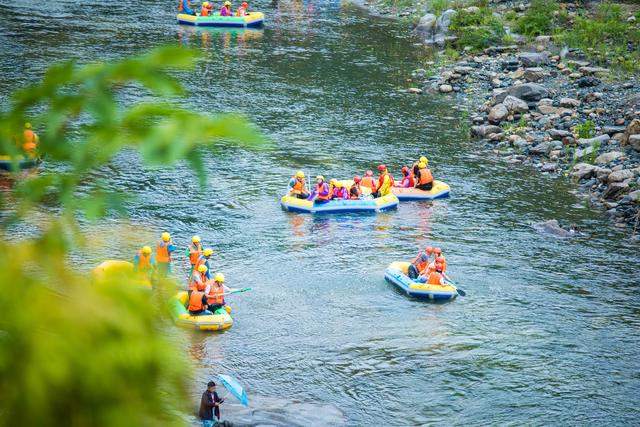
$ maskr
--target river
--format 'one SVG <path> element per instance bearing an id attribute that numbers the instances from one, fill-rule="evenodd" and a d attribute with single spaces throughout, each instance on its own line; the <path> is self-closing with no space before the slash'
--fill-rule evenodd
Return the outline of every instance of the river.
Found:
<path id="1" fill-rule="evenodd" d="M 203 50 L 204 59 L 184 80 L 190 92 L 183 105 L 204 112 L 238 111 L 247 115 L 273 143 L 259 153 L 233 149 L 205 156 L 210 178 L 207 192 L 200 192 L 195 178 L 184 165 L 160 170 L 145 169 L 133 153 L 123 152 L 102 175 L 112 187 L 138 197 L 128 205 L 130 221 L 110 220 L 103 229 L 92 229 L 99 238 L 94 253 L 76 260 L 86 270 L 103 258 L 127 258 L 142 241 L 122 238 L 111 227 L 142 231 L 150 239 L 167 229 L 183 247 L 195 232 L 216 249 L 215 261 L 231 286 L 251 286 L 253 291 L 229 298 L 235 313 L 235 326 L 223 335 L 189 334 L 186 340 L 176 337 L 198 364 L 198 381 L 193 390 L 194 402 L 211 376 L 224 372 L 238 376 L 247 387 L 252 408 L 245 410 L 228 400 L 222 414 L 237 425 L 532 425 L 637 424 L 640 389 L 640 287 L 638 245 L 575 195 L 573 183 L 544 177 L 528 166 L 506 164 L 465 137 L 463 114 L 452 97 L 403 95 L 407 76 L 428 58 L 402 24 L 371 17 L 356 7 L 336 2 L 254 2 L 251 7 L 266 12 L 265 30 L 200 30 L 175 24 L 173 2 L 40 2 L 0 0 L 0 102 L 6 104 L 10 91 L 40 77 L 50 63 L 71 57 L 81 62 L 122 57 L 158 45 L 179 43 Z M 278 203 L 288 179 L 299 167 L 312 176 L 347 177 L 386 162 L 394 170 L 426 153 L 436 176 L 452 185 L 452 198 L 434 203 L 402 203 L 398 210 L 373 216 L 312 216 L 284 213 Z M 391 261 L 409 258 L 427 244 L 441 246 L 447 255 L 450 274 L 468 294 L 449 304 L 435 305 L 407 299 L 383 280 L 384 269 Z M 570 241 L 538 234 L 530 223 L 554 218 L 578 225 L 586 234 Z M 122 102 L 132 103 L 143 95 L 129 92 Z"/>

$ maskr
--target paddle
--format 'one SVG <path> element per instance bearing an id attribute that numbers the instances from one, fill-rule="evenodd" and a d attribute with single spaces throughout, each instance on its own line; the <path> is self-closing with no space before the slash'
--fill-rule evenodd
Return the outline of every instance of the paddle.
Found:
<path id="1" fill-rule="evenodd" d="M 221 294 L 224 296 L 231 295 L 239 293 L 241 293 L 252 290 L 252 288 L 246 287 L 247 288 L 235 289 L 234 290 Z"/>
<path id="2" fill-rule="evenodd" d="M 456 287 L 457 292 L 460 296 L 464 296 L 463 297 L 467 295 L 465 291 L 459 288 L 458 288 L 457 284 L 450 279 L 447 275 L 443 273 L 443 275 L 448 282 L 455 287 Z"/>

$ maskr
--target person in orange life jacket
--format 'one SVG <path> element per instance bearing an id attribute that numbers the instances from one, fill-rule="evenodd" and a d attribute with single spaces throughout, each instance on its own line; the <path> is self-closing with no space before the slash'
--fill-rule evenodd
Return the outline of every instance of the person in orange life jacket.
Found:
<path id="1" fill-rule="evenodd" d="M 202 246 L 200 236 L 194 235 L 187 249 L 187 254 L 191 267 L 190 273 L 191 271 L 192 273 L 196 265 L 198 259 L 202 253 Z"/>
<path id="2" fill-rule="evenodd" d="M 436 285 L 445 286 L 446 284 L 443 272 L 443 269 L 441 264 L 436 263 L 435 267 L 435 271 L 431 272 L 427 280 L 427 284 L 432 285 Z"/>
<path id="3" fill-rule="evenodd" d="M 433 177 L 431 171 L 429 170 L 424 162 L 419 163 L 419 169 L 418 174 L 416 177 L 415 188 L 426 191 L 430 191 L 433 187 Z"/>
<path id="4" fill-rule="evenodd" d="M 39 142 L 39 138 L 37 134 L 33 131 L 30 123 L 25 123 L 25 128 L 23 132 L 22 145 L 21 147 L 25 154 L 31 157 L 35 157 L 37 146 Z"/>
<path id="5" fill-rule="evenodd" d="M 199 291 L 207 293 L 208 281 L 207 275 L 208 269 L 203 263 L 195 269 L 191 275 L 190 280 L 188 286 L 188 290 L 189 294 L 194 291 Z"/>
<path id="6" fill-rule="evenodd" d="M 160 240 L 157 245 L 156 252 L 156 259 L 158 271 L 161 276 L 164 277 L 171 271 L 171 253 L 178 248 L 174 245 L 169 232 L 163 232 Z"/>
<path id="7" fill-rule="evenodd" d="M 309 197 L 309 193 L 306 188 L 305 175 L 302 171 L 298 171 L 295 176 L 293 176 L 289 182 L 288 188 L 289 190 L 289 195 L 301 199 L 306 199 Z"/>
<path id="8" fill-rule="evenodd" d="M 245 2 L 242 2 L 241 6 L 236 12 L 236 16 L 246 16 L 248 12 L 248 4 L 245 0 Z"/>
<path id="9" fill-rule="evenodd" d="M 434 272 L 439 271 L 443 275 L 443 264 L 440 258 L 436 258 L 436 260 L 428 265 L 427 267 L 416 280 L 418 282 L 424 283 L 429 281 L 429 279 Z"/>
<path id="10" fill-rule="evenodd" d="M 223 6 L 220 10 L 220 16 L 233 16 L 233 14 L 231 8 L 231 2 L 229 1 L 225 1 Z"/>
<path id="11" fill-rule="evenodd" d="M 417 278 L 420 274 L 427 266 L 430 262 L 431 255 L 433 252 L 433 247 L 429 246 L 425 248 L 424 252 L 420 252 L 408 267 L 408 277 L 412 279 Z"/>
<path id="12" fill-rule="evenodd" d="M 190 314 L 195 316 L 204 315 L 210 315 L 213 313 L 208 310 L 207 299 L 208 301 L 207 294 L 203 291 L 193 290 L 189 295 L 188 306 L 188 310 Z"/>
<path id="13" fill-rule="evenodd" d="M 373 176 L 373 171 L 369 170 L 365 171 L 365 175 L 362 179 L 360 185 L 362 187 L 366 187 L 370 189 L 371 190 L 371 194 L 375 193 L 376 189 L 377 189 L 375 180 Z"/>
<path id="14" fill-rule="evenodd" d="M 209 16 L 212 14 L 213 10 L 213 5 L 207 1 L 206 1 L 202 3 L 202 4 L 200 16 L 205 17 Z"/>
<path id="15" fill-rule="evenodd" d="M 350 187 L 349 192 L 349 197 L 351 200 L 355 200 L 359 199 L 362 193 L 360 186 L 361 178 L 357 175 L 353 177 L 353 179 L 354 184 Z"/>
<path id="16" fill-rule="evenodd" d="M 207 293 L 208 298 L 207 302 L 210 311 L 214 312 L 225 305 L 224 294 L 225 292 L 229 292 L 231 290 L 224 284 L 225 278 L 222 273 L 216 273 L 211 284 Z"/>
<path id="17" fill-rule="evenodd" d="M 336 180 L 332 180 L 333 184 L 332 199 L 336 199 L 343 200 L 350 198 L 347 190 L 342 182 Z"/>
<path id="18" fill-rule="evenodd" d="M 190 2 L 189 0 L 179 0 L 178 8 L 178 12 L 187 14 L 191 15 L 195 15 L 195 11 L 192 8 L 194 7 Z"/>
<path id="19" fill-rule="evenodd" d="M 412 167 L 412 170 L 414 178 L 417 177 L 419 169 L 419 163 L 425 163 L 428 167 L 428 160 L 425 156 L 421 156 L 419 160 L 414 163 Z"/>
<path id="20" fill-rule="evenodd" d="M 413 188 L 415 184 L 414 176 L 412 171 L 406 166 L 402 166 L 402 171 L 403 177 L 401 183 L 400 182 L 399 187 L 406 188 Z"/>
<path id="21" fill-rule="evenodd" d="M 420 270 L 420 275 L 427 276 L 430 272 L 435 270 L 435 264 L 438 262 L 444 263 L 444 267 L 446 271 L 446 260 L 442 254 L 442 250 L 438 247 L 434 247 L 432 252 L 434 256 L 434 260 L 429 263 L 424 269 Z"/>
<path id="22" fill-rule="evenodd" d="M 134 272 L 141 272 L 146 274 L 150 279 L 156 268 L 156 263 L 155 259 L 152 254 L 152 250 L 150 246 L 143 246 L 136 254 L 133 262 L 134 268 Z"/>
<path id="23" fill-rule="evenodd" d="M 382 197 L 391 194 L 391 188 L 394 184 L 393 177 L 389 173 L 386 166 L 382 164 L 378 166 L 379 176 L 377 186 L 377 190 L 374 194 L 374 198 L 377 197 Z"/>
<path id="24" fill-rule="evenodd" d="M 200 256 L 196 262 L 196 268 L 201 265 L 205 265 L 207 267 L 206 278 L 209 279 L 211 278 L 211 272 L 213 271 L 211 263 L 211 257 L 214 251 L 210 248 L 205 248 Z"/>
<path id="25" fill-rule="evenodd" d="M 324 179 L 323 175 L 318 175 L 316 178 L 316 185 L 314 193 L 310 197 L 310 199 L 315 200 L 316 203 L 323 203 L 329 201 L 331 198 L 330 188 Z"/>

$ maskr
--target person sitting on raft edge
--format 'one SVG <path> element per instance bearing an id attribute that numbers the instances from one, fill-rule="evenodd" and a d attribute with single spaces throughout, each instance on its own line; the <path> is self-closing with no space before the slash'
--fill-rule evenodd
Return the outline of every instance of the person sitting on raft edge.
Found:
<path id="1" fill-rule="evenodd" d="M 415 185 L 415 181 L 413 171 L 408 168 L 407 166 L 403 166 L 401 171 L 402 171 L 403 178 L 398 186 L 404 188 L 413 188 Z"/>
<path id="2" fill-rule="evenodd" d="M 361 177 L 357 175 L 353 177 L 353 185 L 350 187 L 349 192 L 349 198 L 352 200 L 357 200 L 361 197 L 362 193 L 362 191 L 360 187 Z"/>
<path id="3" fill-rule="evenodd" d="M 341 200 L 345 200 L 349 198 L 349 194 L 348 194 L 347 190 L 342 182 L 337 180 L 331 180 L 335 182 L 333 183 L 332 200 L 334 199 Z"/>
<path id="4" fill-rule="evenodd" d="M 386 165 L 382 164 L 378 166 L 379 176 L 377 187 L 378 189 L 374 194 L 374 198 L 381 197 L 385 196 L 391 193 L 391 188 L 394 184 L 393 177 L 389 173 L 387 169 Z"/>
<path id="5" fill-rule="evenodd" d="M 431 171 L 427 168 L 427 164 L 424 162 L 420 162 L 418 166 L 419 167 L 418 174 L 416 177 L 415 188 L 425 191 L 430 191 L 433 187 L 433 177 Z"/>
<path id="6" fill-rule="evenodd" d="M 309 193 L 306 187 L 305 174 L 301 171 L 297 171 L 295 175 L 290 179 L 288 186 L 289 191 L 289 195 L 301 199 L 306 199 L 309 197 Z"/>
<path id="7" fill-rule="evenodd" d="M 314 200 L 317 203 L 322 203 L 327 202 L 331 199 L 331 195 L 329 186 L 322 175 L 318 175 L 316 178 L 316 187 L 314 193 L 310 196 L 310 200 Z"/>
<path id="8" fill-rule="evenodd" d="M 220 16 L 233 16 L 233 13 L 231 9 L 231 2 L 229 1 L 225 1 L 224 4 L 220 10 Z"/>
<path id="9" fill-rule="evenodd" d="M 247 15 L 248 13 L 248 4 L 245 0 L 237 10 L 236 12 L 236 16 L 242 17 Z"/>
<path id="10" fill-rule="evenodd" d="M 179 0 L 178 11 L 180 13 L 182 13 L 190 15 L 196 15 L 195 11 L 191 8 L 194 8 L 195 6 L 191 4 L 189 0 Z"/>
<path id="11" fill-rule="evenodd" d="M 371 194 L 375 193 L 377 189 L 375 180 L 373 176 L 373 171 L 369 170 L 367 170 L 364 176 L 361 181 L 360 186 L 369 188 L 371 190 Z"/>
<path id="12" fill-rule="evenodd" d="M 414 178 L 418 176 L 419 167 L 419 163 L 423 162 L 424 163 L 427 165 L 428 165 L 428 161 L 427 157 L 423 156 L 421 156 L 419 160 L 413 163 L 412 168 L 411 167 L 413 174 Z"/>
<path id="13" fill-rule="evenodd" d="M 205 17 L 207 17 L 211 15 L 213 11 L 213 5 L 207 1 L 206 1 L 202 3 L 202 4 L 200 16 Z"/>

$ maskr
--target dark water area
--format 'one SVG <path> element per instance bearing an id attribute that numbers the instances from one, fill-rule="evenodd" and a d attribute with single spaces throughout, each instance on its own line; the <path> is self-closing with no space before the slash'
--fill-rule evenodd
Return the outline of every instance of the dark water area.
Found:
<path id="1" fill-rule="evenodd" d="M 420 66 L 428 53 L 414 46 L 407 29 L 396 22 L 376 19 L 351 6 L 337 2 L 254 2 L 251 7 L 265 12 L 267 19 L 264 30 L 204 30 L 176 25 L 173 2 L 0 2 L 0 105 L 6 107 L 11 90 L 38 79 L 49 64 L 71 58 L 82 63 L 123 57 L 162 44 L 181 44 L 202 50 L 204 58 L 183 80 L 190 93 L 181 103 L 200 112 L 240 111 L 248 116 L 273 143 L 257 153 L 234 149 L 206 156 L 209 188 L 201 193 L 195 177 L 184 165 L 158 170 L 145 168 L 134 153 L 125 152 L 98 174 L 115 189 L 138 196 L 128 207 L 130 220 L 112 219 L 86 229 L 97 236 L 94 254 L 77 256 L 77 265 L 87 270 L 103 259 L 128 258 L 138 246 L 167 229 L 183 247 L 194 233 L 216 249 L 215 266 L 225 273 L 230 287 L 251 286 L 253 291 L 229 298 L 236 322 L 228 333 L 175 335 L 198 365 L 198 381 L 193 390 L 194 401 L 212 375 L 231 372 L 249 388 L 250 410 L 231 403 L 222 410 L 225 418 L 240 425 L 638 425 L 640 388 L 640 283 L 638 245 L 588 208 L 569 182 L 550 179 L 523 165 L 506 165 L 465 138 L 464 115 L 452 98 L 399 94 L 411 70 Z M 452 198 L 432 203 L 404 202 L 397 210 L 373 216 L 310 216 L 284 213 L 278 204 L 289 177 L 299 168 L 312 175 L 345 178 L 385 162 L 395 171 L 425 153 L 437 177 L 452 185 Z M 410 300 L 383 281 L 384 270 L 390 262 L 409 258 L 428 243 L 444 248 L 451 276 L 469 296 L 441 306 Z M 578 225 L 586 234 L 573 240 L 540 235 L 530 224 L 553 218 Z M 147 96 L 131 91 L 121 97 L 128 106 Z M 30 234 L 35 228 L 26 224 L 15 233 Z M 185 262 L 179 259 L 175 269 L 181 274 Z"/>

